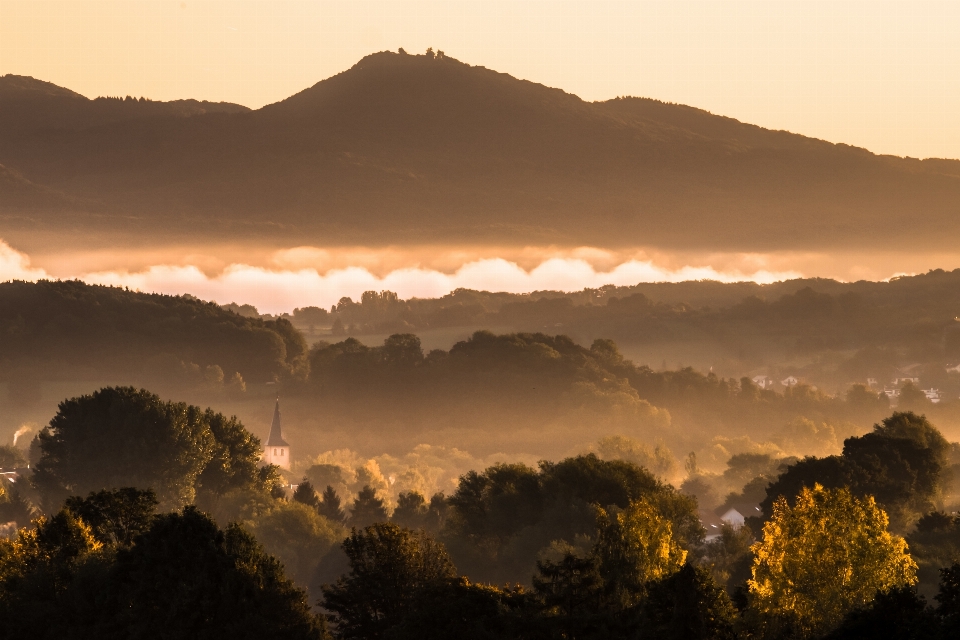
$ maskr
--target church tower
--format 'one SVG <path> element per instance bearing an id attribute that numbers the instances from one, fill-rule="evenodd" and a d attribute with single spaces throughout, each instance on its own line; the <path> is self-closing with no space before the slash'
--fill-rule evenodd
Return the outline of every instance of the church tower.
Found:
<path id="1" fill-rule="evenodd" d="M 291 466 L 290 461 L 290 445 L 283 439 L 281 425 L 281 414 L 279 404 L 279 398 L 277 398 L 273 419 L 269 436 L 264 449 L 263 460 L 265 464 L 273 464 L 285 469 L 289 470 Z"/>

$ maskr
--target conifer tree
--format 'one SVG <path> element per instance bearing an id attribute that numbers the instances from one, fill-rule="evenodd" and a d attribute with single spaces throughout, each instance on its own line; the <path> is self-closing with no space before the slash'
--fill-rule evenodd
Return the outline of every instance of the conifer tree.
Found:
<path id="1" fill-rule="evenodd" d="M 320 515 L 327 518 L 335 523 L 342 524 L 346 522 L 346 514 L 341 507 L 341 499 L 331 485 L 328 485 L 323 492 L 317 508 Z"/>
<path id="2" fill-rule="evenodd" d="M 359 493 L 353 504 L 350 518 L 350 522 L 353 526 L 362 527 L 375 523 L 388 521 L 387 512 L 382 499 L 378 498 L 374 489 L 367 484 Z"/>
<path id="3" fill-rule="evenodd" d="M 320 501 L 313 486 L 305 476 L 293 494 L 293 500 L 314 508 L 319 508 Z"/>
<path id="4" fill-rule="evenodd" d="M 412 529 L 424 528 L 429 511 L 426 501 L 423 495 L 418 492 L 414 491 L 399 494 L 397 502 L 397 506 L 392 515 L 391 520 L 400 526 Z"/>

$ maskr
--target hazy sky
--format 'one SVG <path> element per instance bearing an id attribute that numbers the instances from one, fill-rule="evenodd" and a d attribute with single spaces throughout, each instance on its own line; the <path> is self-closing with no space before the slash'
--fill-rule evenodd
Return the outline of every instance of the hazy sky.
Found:
<path id="1" fill-rule="evenodd" d="M 749 122 L 900 155 L 960 158 L 960 1 L 838 0 L 245 0 L 0 0 L 0 72 L 37 76 L 88 95 L 141 95 L 157 99 L 193 98 L 236 102 L 255 107 L 280 99 L 347 68 L 369 52 L 402 47 L 417 53 L 433 46 L 460 60 L 567 90 L 591 101 L 632 94 L 689 104 Z"/>

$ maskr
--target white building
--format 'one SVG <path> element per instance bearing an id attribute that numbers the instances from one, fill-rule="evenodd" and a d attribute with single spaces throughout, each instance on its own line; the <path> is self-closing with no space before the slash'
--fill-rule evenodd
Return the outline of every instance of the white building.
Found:
<path id="1" fill-rule="evenodd" d="M 736 509 L 732 508 L 719 517 L 725 523 L 736 528 L 742 527 L 745 523 L 745 517 Z"/>
<path id="2" fill-rule="evenodd" d="M 291 469 L 290 458 L 290 445 L 283 439 L 281 425 L 281 415 L 278 397 L 269 436 L 264 448 L 263 459 L 264 464 L 273 464 L 287 470 Z"/>
<path id="3" fill-rule="evenodd" d="M 789 376 L 781 381 L 780 384 L 785 387 L 792 387 L 798 385 L 799 381 L 795 376 Z"/>
<path id="4" fill-rule="evenodd" d="M 752 381 L 761 389 L 766 390 L 772 388 L 775 384 L 773 380 L 768 376 L 763 375 L 759 375 L 752 378 Z"/>

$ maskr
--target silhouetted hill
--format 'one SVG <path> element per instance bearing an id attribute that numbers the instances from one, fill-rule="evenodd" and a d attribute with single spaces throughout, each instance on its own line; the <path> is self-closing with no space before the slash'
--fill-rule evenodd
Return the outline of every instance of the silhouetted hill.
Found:
<path id="1" fill-rule="evenodd" d="M 652 245 L 754 250 L 839 247 L 946 247 L 960 227 L 960 161 L 901 159 L 750 125 L 692 108 L 633 97 L 589 104 L 568 93 L 446 58 L 383 53 L 367 56 L 354 67 L 278 103 L 248 113 L 235 105 L 86 98 L 40 81 L 8 76 L 0 79 L 0 162 L 32 182 L 91 204 L 57 209 L 39 207 L 31 228 L 55 225 L 64 211 L 97 210 L 89 225 L 132 234 L 150 233 L 171 239 L 209 237 L 317 244 L 403 242 L 547 243 L 619 246 Z M 26 233 L 9 216 L 0 200 L 0 218 L 10 233 Z"/>
<path id="2" fill-rule="evenodd" d="M 306 346 L 300 334 L 284 319 L 273 321 L 241 317 L 212 303 L 203 302 L 189 296 L 168 296 L 135 292 L 119 288 L 87 285 L 78 281 L 42 281 L 34 283 L 16 281 L 0 283 L 0 383 L 19 384 L 55 380 L 123 379 L 138 384 L 151 381 L 197 384 L 209 379 L 221 385 L 237 373 L 247 380 L 259 382 L 295 375 L 304 365 Z"/>
<path id="3" fill-rule="evenodd" d="M 138 120 L 160 117 L 184 117 L 216 113 L 239 113 L 249 111 L 246 107 L 228 103 L 216 103 L 187 100 L 160 102 L 145 99 L 101 97 L 91 100 L 77 93 L 50 83 L 23 76 L 7 75 L 0 77 L 0 135 L 5 140 L 47 136 L 59 131 L 85 129 L 130 120 Z"/>

